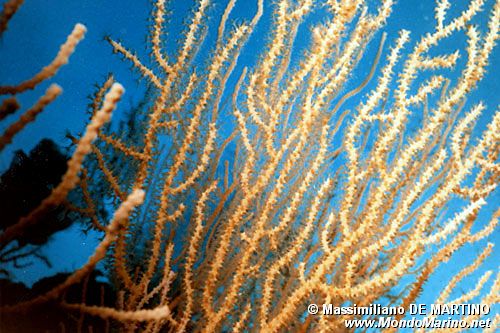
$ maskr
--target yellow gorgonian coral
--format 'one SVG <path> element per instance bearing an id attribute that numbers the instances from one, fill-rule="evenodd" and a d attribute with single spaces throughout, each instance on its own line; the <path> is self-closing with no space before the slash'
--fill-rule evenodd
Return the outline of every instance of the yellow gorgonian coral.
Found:
<path id="1" fill-rule="evenodd" d="M 263 19 L 265 1 L 256 0 L 253 16 L 229 29 L 228 22 L 238 1 L 227 1 L 215 29 L 210 29 L 209 0 L 198 0 L 175 53 L 163 48 L 166 2 L 156 1 L 150 38 L 153 64 L 149 65 L 120 42 L 107 38 L 113 49 L 137 69 L 152 90 L 142 108 L 130 121 L 132 129 L 116 133 L 104 126 L 125 90 L 110 76 L 94 96 L 92 121 L 78 141 L 64 178 L 37 209 L 0 234 L 2 252 L 47 209 L 66 203 L 104 235 L 90 261 L 53 289 L 30 299 L 1 306 L 5 316 L 33 310 L 49 301 L 57 301 L 65 311 L 102 320 L 108 329 L 155 332 L 182 331 L 338 332 L 347 330 L 346 320 L 369 317 L 355 313 L 332 316 L 308 315 L 308 304 L 354 305 L 365 308 L 374 303 L 409 308 L 417 299 L 435 270 L 461 248 L 486 238 L 497 229 L 498 209 L 488 222 L 477 222 L 481 208 L 490 204 L 500 176 L 498 164 L 500 117 L 498 110 L 478 138 L 470 133 L 486 107 L 481 103 L 466 107 L 465 100 L 483 77 L 499 35 L 500 1 L 491 5 L 487 27 L 474 26 L 474 17 L 486 6 L 482 0 L 472 0 L 459 14 L 451 14 L 448 0 L 436 1 L 434 30 L 420 37 L 401 29 L 396 37 L 388 37 L 383 28 L 395 5 L 391 0 L 374 3 L 360 0 L 279 0 L 275 2 L 266 45 L 253 66 L 237 65 L 246 44 Z M 486 271 L 459 297 L 452 300 L 453 291 L 465 277 L 476 274 L 482 262 L 491 254 L 493 245 L 489 242 L 477 259 L 450 279 L 448 286 L 435 295 L 437 303 L 452 304 L 472 302 L 491 304 L 498 302 L 499 277 Z M 105 261 L 117 306 L 85 303 L 86 287 L 81 303 L 64 299 L 64 292 L 90 275 L 100 261 Z M 0 95 L 17 94 L 54 75 L 83 36 L 84 28 L 78 24 L 52 63 L 31 79 L 17 85 L 0 87 Z M 311 25 L 309 44 L 295 57 L 296 37 L 312 13 L 323 14 L 321 22 Z M 450 36 L 463 36 L 467 42 L 465 49 L 437 55 L 433 52 Z M 31 119 L 30 115 L 8 129 L 0 140 L 1 148 Z M 366 59 L 365 52 L 377 33 L 382 36 L 374 59 Z M 97 209 L 98 199 L 110 201 L 106 209 L 115 212 L 109 223 Z M 57 88 L 51 88 L 34 108 L 37 112 L 57 96 Z M 367 76 L 358 84 L 353 76 L 364 62 L 370 62 Z M 4 99 L 1 110 L 17 109 L 12 99 Z M 479 314 L 462 318 L 466 324 L 481 318 Z M 491 318 L 493 331 L 499 317 Z M 442 213 L 452 206 L 455 214 Z M 67 197 L 71 190 L 79 200 Z"/>

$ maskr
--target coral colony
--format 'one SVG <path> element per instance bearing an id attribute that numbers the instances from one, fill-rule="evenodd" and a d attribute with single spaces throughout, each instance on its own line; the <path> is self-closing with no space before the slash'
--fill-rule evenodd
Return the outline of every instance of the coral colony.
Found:
<path id="1" fill-rule="evenodd" d="M 499 182 L 500 112 L 490 110 L 489 123 L 479 135 L 471 135 L 479 116 L 487 111 L 484 104 L 464 103 L 484 75 L 499 35 L 500 1 L 472 0 L 457 12 L 449 0 L 436 0 L 434 30 L 420 37 L 404 30 L 390 37 L 383 29 L 395 5 L 392 0 L 276 0 L 269 4 L 255 0 L 251 16 L 229 25 L 237 0 L 215 1 L 223 6 L 220 15 L 209 15 L 210 0 L 195 0 L 177 51 L 163 49 L 168 8 L 164 0 L 155 0 L 149 39 L 152 66 L 111 36 L 107 39 L 113 50 L 134 67 L 150 88 L 141 106 L 121 118 L 119 130 L 109 125 L 112 113 L 118 113 L 125 88 L 110 75 L 93 96 L 89 121 L 82 135 L 66 135 L 73 146 L 67 157 L 48 141 L 28 155 L 20 152 L 0 184 L 5 199 L 19 187 L 25 168 L 59 161 L 56 181 L 41 182 L 35 196 L 22 209 L 9 211 L 10 222 L 1 222 L 0 255 L 3 267 L 26 258 L 46 260 L 35 250 L 58 230 L 49 220 L 76 222 L 102 236 L 92 256 L 77 270 L 40 281 L 31 290 L 11 281 L 9 268 L 2 268 L 1 326 L 7 332 L 49 331 L 140 332 L 340 332 L 348 330 L 347 320 L 387 316 L 387 331 L 396 331 L 399 320 L 409 320 L 430 277 L 458 251 L 474 243 L 486 244 L 461 270 L 435 289 L 433 311 L 418 311 L 420 321 L 437 323 L 451 332 L 486 319 L 485 331 L 494 332 L 500 318 L 489 308 L 499 301 L 500 274 L 480 269 L 482 262 L 491 254 L 494 244 L 483 242 L 496 230 L 499 212 L 491 198 Z M 76 25 L 51 63 L 27 80 L 0 86 L 0 120 L 6 124 L 0 142 L 2 150 L 63 91 L 53 83 L 33 106 L 17 117 L 19 95 L 56 76 L 91 26 Z M 238 66 L 246 45 L 268 9 L 274 11 L 266 32 L 267 46 L 255 55 L 254 65 Z M 308 23 L 309 44 L 294 56 L 297 34 L 312 13 L 322 16 L 320 22 Z M 6 1 L 0 20 L 0 34 L 7 34 L 9 21 L 24 1 Z M 462 49 L 438 53 L 444 39 L 459 35 L 466 41 Z M 481 10 L 489 13 L 489 21 L 483 26 L 472 22 Z M 378 50 L 371 58 L 363 54 L 373 42 Z M 365 77 L 353 74 L 361 65 L 369 69 Z M 477 218 L 486 207 L 493 211 L 487 218 Z M 31 237 L 36 229 L 45 236 L 37 242 Z M 209 49 L 203 62 L 197 56 Z M 204 29 L 214 22 L 219 29 Z M 51 159 L 35 159 L 50 153 Z M 453 213 L 443 213 L 453 205 Z"/>

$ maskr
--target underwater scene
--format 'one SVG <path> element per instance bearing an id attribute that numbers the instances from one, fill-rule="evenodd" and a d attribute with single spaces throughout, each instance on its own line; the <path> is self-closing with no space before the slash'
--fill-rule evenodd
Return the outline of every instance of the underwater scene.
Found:
<path id="1" fill-rule="evenodd" d="M 0 0 L 0 332 L 497 332 L 500 324 L 499 218 L 500 207 L 500 0 Z"/>

